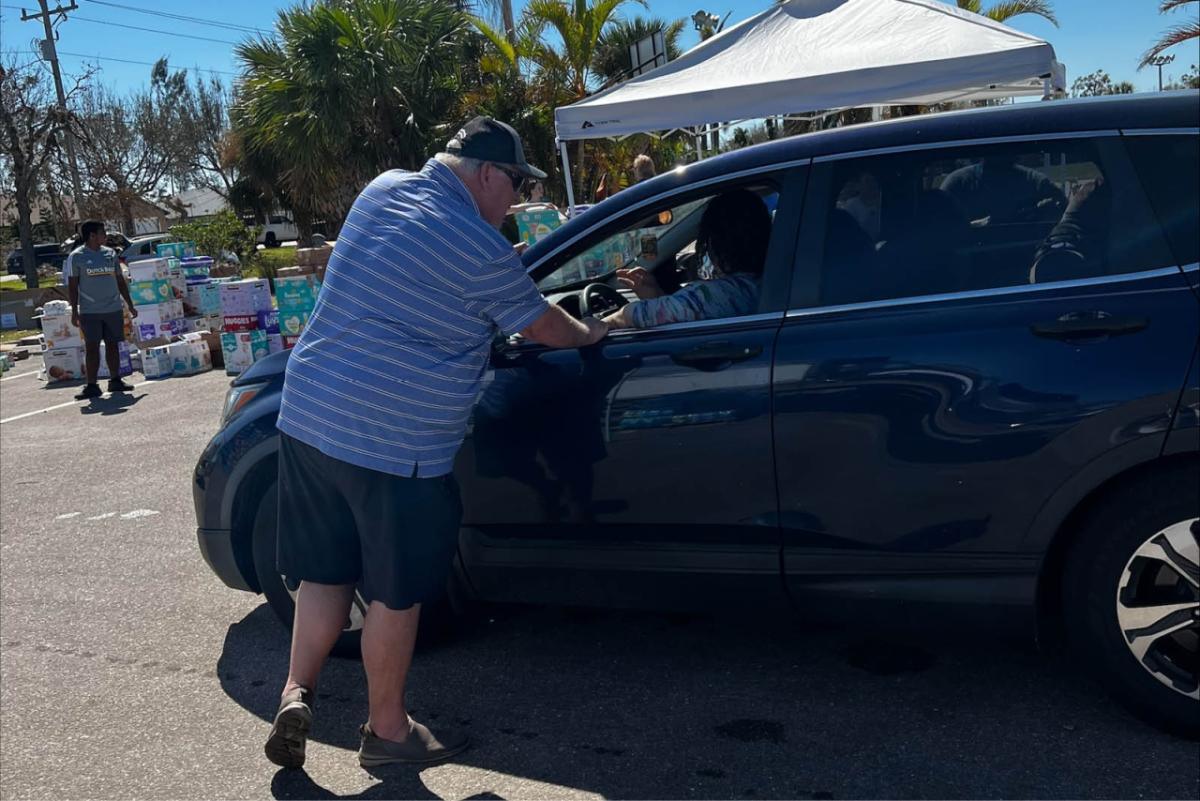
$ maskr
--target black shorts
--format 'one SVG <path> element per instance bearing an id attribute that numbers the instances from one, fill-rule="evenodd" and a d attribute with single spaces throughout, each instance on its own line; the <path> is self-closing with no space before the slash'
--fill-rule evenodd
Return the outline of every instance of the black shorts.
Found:
<path id="1" fill-rule="evenodd" d="M 113 343 L 124 341 L 124 319 L 123 312 L 117 311 L 108 313 L 92 314 L 79 313 L 79 322 L 82 335 L 85 342 L 98 344 L 102 341 L 108 343 Z"/>
<path id="2" fill-rule="evenodd" d="M 279 501 L 277 567 L 289 582 L 306 581 L 323 584 L 358 584 L 365 602 L 379 601 L 390 609 L 401 610 L 436 599 L 444 592 L 458 538 L 462 509 L 458 486 L 452 475 L 429 478 L 403 477 L 359 467 L 328 456 L 314 448 L 280 432 L 278 464 L 278 497 Z"/>

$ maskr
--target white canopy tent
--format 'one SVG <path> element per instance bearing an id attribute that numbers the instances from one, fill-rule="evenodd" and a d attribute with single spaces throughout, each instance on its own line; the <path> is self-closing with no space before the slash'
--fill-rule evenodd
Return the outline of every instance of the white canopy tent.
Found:
<path id="1" fill-rule="evenodd" d="M 578 102 L 555 110 L 556 134 L 562 153 L 569 202 L 574 206 L 566 143 L 573 140 L 621 136 L 642 132 L 666 131 L 722 121 L 755 119 L 793 112 L 868 106 L 918 104 L 1044 94 L 1065 89 L 1065 70 L 1046 41 L 935 0 L 785 0 L 701 43 L 673 62 Z"/>

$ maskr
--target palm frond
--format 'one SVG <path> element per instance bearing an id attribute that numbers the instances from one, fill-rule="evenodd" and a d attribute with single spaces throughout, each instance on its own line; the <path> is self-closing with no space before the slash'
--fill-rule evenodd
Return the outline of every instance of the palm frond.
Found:
<path id="1" fill-rule="evenodd" d="M 1149 65 L 1151 59 L 1157 57 L 1165 51 L 1179 44 L 1200 38 L 1200 21 L 1194 21 L 1168 29 L 1152 47 L 1143 54 L 1137 69 L 1141 69 Z"/>
<path id="2" fill-rule="evenodd" d="M 986 9 L 985 16 L 998 22 L 1004 22 L 1014 17 L 1029 14 L 1042 17 L 1057 27 L 1058 21 L 1049 0 L 1003 0 Z"/>
<path id="3" fill-rule="evenodd" d="M 1198 2 L 1198 0 L 1162 0 L 1159 9 L 1160 13 L 1167 13 L 1179 8 L 1183 7 L 1188 4 Z"/>
<path id="4" fill-rule="evenodd" d="M 517 57 L 517 51 L 502 32 L 498 31 L 480 17 L 469 15 L 468 20 L 492 45 L 511 65 L 516 66 L 518 62 Z"/>

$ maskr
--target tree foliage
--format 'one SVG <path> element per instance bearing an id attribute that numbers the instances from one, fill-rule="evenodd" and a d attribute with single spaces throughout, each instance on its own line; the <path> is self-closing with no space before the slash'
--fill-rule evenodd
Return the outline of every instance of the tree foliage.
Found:
<path id="1" fill-rule="evenodd" d="M 188 90 L 186 71 L 171 72 L 165 59 L 160 59 L 152 70 L 149 90 L 136 91 L 126 98 L 119 97 L 109 88 L 98 85 L 81 94 L 72 123 L 78 141 L 87 215 L 119 219 L 126 235 L 134 233 L 134 204 L 138 199 L 155 196 L 168 176 L 176 175 L 186 156 L 186 140 L 180 136 L 188 122 L 183 111 Z"/>
<path id="2" fill-rule="evenodd" d="M 233 252 L 242 264 L 246 264 L 249 258 L 256 254 L 256 245 L 259 228 L 245 225 L 233 211 L 225 210 L 208 220 L 200 222 L 184 222 L 171 227 L 168 232 L 179 241 L 192 241 L 196 243 L 198 252 L 217 258 L 224 251 Z"/>
<path id="3" fill-rule="evenodd" d="M 303 221 L 326 218 L 336 227 L 365 183 L 387 168 L 419 168 L 433 147 L 444 142 L 457 101 L 462 37 L 466 23 L 465 14 L 441 0 L 328 0 L 279 11 L 275 38 L 260 37 L 235 48 L 244 72 L 233 113 L 233 127 L 244 152 L 279 170 L 273 181 L 278 194 L 288 194 L 305 236 Z"/>
<path id="4" fill-rule="evenodd" d="M 1161 0 L 1159 11 L 1164 14 L 1191 7 L 1192 12 L 1188 21 L 1171 27 L 1161 35 L 1159 39 L 1142 55 L 1139 64 L 1139 69 L 1149 65 L 1151 60 L 1177 45 L 1200 38 L 1200 8 L 1192 8 L 1199 0 Z"/>
<path id="5" fill-rule="evenodd" d="M 30 289 L 38 286 L 38 280 L 33 245 L 32 209 L 39 191 L 44 189 L 46 170 L 71 122 L 71 115 L 68 109 L 59 106 L 48 76 L 34 63 L 20 63 L 15 56 L 7 57 L 0 67 L 0 169 L 13 189 L 18 213 L 18 228 L 25 270 L 26 284 Z M 75 79 L 66 92 L 68 105 L 86 86 L 92 72 L 87 72 Z"/>
<path id="6" fill-rule="evenodd" d="M 1097 70 L 1086 75 L 1081 76 L 1074 81 L 1071 88 L 1071 96 L 1076 97 L 1086 97 L 1106 95 L 1128 94 L 1133 93 L 1135 87 L 1129 82 L 1125 81 L 1117 83 L 1112 81 L 1111 77 L 1103 70 Z"/>
<path id="7" fill-rule="evenodd" d="M 1038 16 L 1048 21 L 1057 27 L 1058 21 L 1051 4 L 1050 0 L 1001 0 L 988 7 L 983 7 L 982 0 L 957 0 L 958 7 L 970 12 L 982 15 L 998 22 L 1004 22 L 1015 17 L 1028 14 Z"/>

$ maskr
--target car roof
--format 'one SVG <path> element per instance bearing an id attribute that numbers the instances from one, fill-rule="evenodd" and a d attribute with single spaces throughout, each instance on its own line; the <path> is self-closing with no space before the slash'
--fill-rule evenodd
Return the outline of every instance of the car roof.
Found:
<path id="1" fill-rule="evenodd" d="M 853 152 L 995 138 L 1145 129 L 1178 129 L 1194 132 L 1200 125 L 1200 90 L 1166 92 L 1018 104 L 923 115 L 855 125 L 789 137 L 732 151 L 666 172 L 621 191 L 575 217 L 525 251 L 524 263 L 531 264 L 565 240 L 600 220 L 619 214 L 623 209 L 662 192 L 701 181 L 761 167 Z"/>

